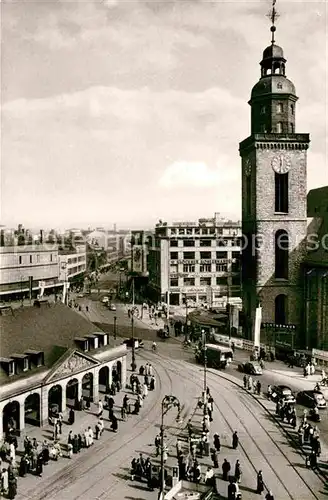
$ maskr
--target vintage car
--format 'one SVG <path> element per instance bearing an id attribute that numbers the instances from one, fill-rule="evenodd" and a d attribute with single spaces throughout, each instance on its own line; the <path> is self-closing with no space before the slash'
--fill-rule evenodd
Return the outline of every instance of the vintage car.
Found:
<path id="1" fill-rule="evenodd" d="M 251 375 L 262 375 L 262 369 L 259 363 L 258 363 L 254 361 L 250 361 L 248 362 L 242 363 L 238 365 L 238 370 L 244 373 Z"/>
<path id="2" fill-rule="evenodd" d="M 272 386 L 271 391 L 272 389 L 271 395 L 271 399 L 274 401 L 281 399 L 288 403 L 294 404 L 296 403 L 296 399 L 290 387 L 283 385 L 275 385 L 277 386 Z"/>
<path id="3" fill-rule="evenodd" d="M 327 403 L 322 392 L 321 391 L 309 390 L 304 390 L 306 391 L 302 391 L 297 394 L 297 403 L 314 409 L 315 405 L 318 409 L 324 409 L 327 407 Z"/>

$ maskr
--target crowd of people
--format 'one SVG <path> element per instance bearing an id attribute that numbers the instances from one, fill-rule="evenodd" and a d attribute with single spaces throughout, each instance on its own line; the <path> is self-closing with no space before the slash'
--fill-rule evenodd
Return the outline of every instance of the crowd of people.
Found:
<path id="1" fill-rule="evenodd" d="M 103 401 L 99 400 L 96 413 L 96 424 L 87 426 L 84 430 L 70 430 L 65 444 L 62 439 L 64 420 L 62 412 L 50 415 L 49 422 L 51 424 L 52 436 L 51 440 L 36 441 L 38 439 L 25 436 L 23 444 L 24 451 L 18 464 L 17 453 L 18 443 L 15 431 L 15 424 L 13 419 L 9 419 L 8 430 L 4 440 L 0 445 L 0 495 L 12 499 L 17 495 L 17 478 L 32 474 L 38 477 L 42 477 L 44 467 L 52 461 L 56 461 L 61 457 L 72 459 L 73 455 L 80 453 L 84 449 L 89 449 L 102 435 L 105 427 L 104 416 L 105 406 L 108 411 L 108 418 L 112 432 L 118 432 L 118 425 L 119 419 L 114 408 L 115 404 L 114 396 L 121 390 L 121 383 L 117 380 L 110 385 Z M 128 414 L 138 414 L 149 391 L 155 389 L 156 381 L 152 364 L 147 363 L 140 367 L 139 374 L 143 377 L 142 382 L 137 375 L 132 373 L 130 379 L 130 386 L 134 395 L 133 400 L 125 393 L 120 408 L 121 420 L 125 421 Z M 90 401 L 82 398 L 68 412 L 67 424 L 72 427 L 75 425 L 75 410 L 81 411 L 90 409 Z"/>

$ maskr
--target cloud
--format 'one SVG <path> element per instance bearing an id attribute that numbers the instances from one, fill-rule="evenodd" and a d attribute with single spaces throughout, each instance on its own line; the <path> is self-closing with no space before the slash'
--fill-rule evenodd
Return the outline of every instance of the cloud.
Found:
<path id="1" fill-rule="evenodd" d="M 182 161 L 178 161 L 168 166 L 160 178 L 159 183 L 162 186 L 168 188 L 187 188 L 190 186 L 200 188 L 215 186 L 219 181 L 219 173 L 204 163 L 194 163 Z"/>

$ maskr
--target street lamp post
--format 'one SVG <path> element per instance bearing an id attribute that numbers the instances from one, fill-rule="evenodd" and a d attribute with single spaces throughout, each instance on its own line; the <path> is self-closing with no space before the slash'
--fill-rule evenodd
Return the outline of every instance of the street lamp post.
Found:
<path id="1" fill-rule="evenodd" d="M 134 330 L 134 310 L 132 310 L 131 313 L 131 320 L 132 338 L 132 355 L 131 370 L 134 371 L 136 370 L 135 353 L 135 349 Z"/>
<path id="2" fill-rule="evenodd" d="M 176 419 L 178 423 L 180 420 L 180 413 L 181 409 L 179 400 L 175 396 L 171 395 L 166 395 L 163 399 L 161 405 L 161 426 L 160 430 L 161 444 L 161 471 L 160 490 L 158 500 L 164 500 L 165 492 L 165 480 L 164 457 L 164 417 L 169 410 L 173 407 L 178 407 L 178 414 Z"/>
<path id="3" fill-rule="evenodd" d="M 207 356 L 206 337 L 206 331 L 203 329 L 201 333 L 202 333 L 203 340 L 204 360 L 204 404 L 203 408 L 204 416 L 206 413 L 207 391 Z"/>

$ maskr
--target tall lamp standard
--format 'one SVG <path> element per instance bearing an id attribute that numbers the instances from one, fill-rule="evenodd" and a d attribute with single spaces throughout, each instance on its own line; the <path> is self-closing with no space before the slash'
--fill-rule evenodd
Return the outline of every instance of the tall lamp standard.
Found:
<path id="1" fill-rule="evenodd" d="M 160 430 L 161 444 L 161 473 L 160 490 L 158 500 L 164 500 L 165 492 L 165 481 L 164 458 L 164 417 L 169 410 L 173 407 L 178 407 L 178 414 L 176 420 L 178 423 L 180 420 L 180 413 L 181 409 L 179 400 L 175 396 L 171 395 L 166 395 L 163 399 L 161 405 L 161 426 Z"/>
<path id="2" fill-rule="evenodd" d="M 114 316 L 114 340 L 116 340 L 117 335 L 116 326 L 117 322 L 117 318 L 118 317 Z"/>
<path id="3" fill-rule="evenodd" d="M 131 317 L 132 343 L 132 355 L 131 370 L 134 371 L 136 370 L 135 353 L 135 349 L 134 330 L 134 315 L 135 311 L 133 308 L 131 311 Z"/>
<path id="4" fill-rule="evenodd" d="M 203 387 L 204 393 L 204 404 L 203 408 L 204 416 L 206 415 L 206 411 L 207 393 L 207 356 L 206 337 L 206 332 L 203 328 L 201 331 L 203 343 L 204 359 L 204 383 Z"/>

